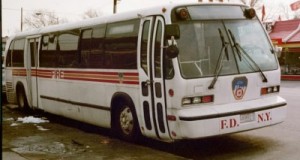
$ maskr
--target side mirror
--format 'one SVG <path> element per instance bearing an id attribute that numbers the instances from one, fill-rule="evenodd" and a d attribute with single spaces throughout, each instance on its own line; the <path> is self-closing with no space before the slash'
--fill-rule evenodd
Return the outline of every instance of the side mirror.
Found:
<path id="1" fill-rule="evenodd" d="M 180 37 L 180 29 L 178 24 L 170 24 L 165 26 L 165 38 L 169 40 L 171 39 L 171 45 L 170 45 L 167 47 L 165 52 L 167 57 L 171 59 L 177 57 L 179 53 L 179 49 L 178 48 L 175 44 L 176 44 L 175 39 L 179 39 Z"/>
<path id="2" fill-rule="evenodd" d="M 172 59 L 177 57 L 179 53 L 179 49 L 178 48 L 175 44 L 175 40 L 173 35 L 171 38 L 171 45 L 170 45 L 166 48 L 166 52 L 165 52 L 167 56 L 167 58 L 168 58 Z"/>
<path id="3" fill-rule="evenodd" d="M 167 39 L 171 39 L 172 37 L 172 35 L 175 39 L 179 39 L 180 37 L 180 29 L 178 24 L 168 24 L 170 25 L 166 25 L 165 28 L 165 38 Z"/>

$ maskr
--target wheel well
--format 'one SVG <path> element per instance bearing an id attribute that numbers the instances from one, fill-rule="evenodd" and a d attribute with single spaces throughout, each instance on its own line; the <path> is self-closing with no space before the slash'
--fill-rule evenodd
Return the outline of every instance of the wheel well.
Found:
<path id="1" fill-rule="evenodd" d="M 16 89 L 16 98 L 18 95 L 18 91 L 19 93 L 22 89 L 23 91 L 24 92 L 26 101 L 28 102 L 26 91 L 24 86 L 22 82 L 17 82 Z"/>
<path id="2" fill-rule="evenodd" d="M 16 89 L 16 95 L 18 93 L 20 89 L 23 89 L 25 91 L 24 85 L 20 82 L 17 82 Z"/>
<path id="3" fill-rule="evenodd" d="M 132 105 L 132 106 L 134 110 L 133 112 L 136 114 L 135 107 L 133 102 L 129 95 L 125 93 L 115 93 L 112 98 L 111 103 L 111 127 L 113 127 L 115 123 L 114 120 L 115 113 L 118 111 L 118 106 L 123 103 L 127 103 L 131 105 Z"/>

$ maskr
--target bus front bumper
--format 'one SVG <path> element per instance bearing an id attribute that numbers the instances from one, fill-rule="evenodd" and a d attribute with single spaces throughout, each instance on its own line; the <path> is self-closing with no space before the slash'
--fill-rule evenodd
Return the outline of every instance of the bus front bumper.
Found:
<path id="1" fill-rule="evenodd" d="M 176 131 L 179 131 L 173 139 L 194 139 L 203 137 L 207 137 L 225 134 L 239 132 L 259 128 L 276 124 L 284 121 L 287 111 L 287 104 L 285 100 L 278 96 L 274 97 L 271 97 L 255 100 L 237 103 L 222 105 L 218 105 L 206 107 L 202 107 L 186 109 L 182 109 L 177 111 L 179 120 Z"/>

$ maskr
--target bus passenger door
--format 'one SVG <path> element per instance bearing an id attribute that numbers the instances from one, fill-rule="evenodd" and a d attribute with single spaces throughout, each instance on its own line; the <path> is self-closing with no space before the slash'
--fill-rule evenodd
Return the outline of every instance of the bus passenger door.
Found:
<path id="1" fill-rule="evenodd" d="M 37 63 L 39 47 L 40 37 L 36 37 L 32 38 L 28 38 L 27 40 L 26 53 L 26 68 L 27 82 L 28 94 L 27 92 L 28 98 L 28 102 L 31 107 L 37 108 L 38 106 L 38 97 L 37 75 L 37 67 L 38 63 Z"/>
<path id="2" fill-rule="evenodd" d="M 141 26 L 142 28 L 140 32 L 139 47 L 140 55 L 139 62 L 140 68 L 139 66 L 140 83 L 141 103 L 140 101 L 142 107 L 140 112 L 142 116 L 141 122 L 142 122 L 141 129 L 144 134 L 148 136 L 162 140 L 170 140 L 168 125 L 166 118 L 166 114 L 165 89 L 163 75 L 163 61 L 162 57 L 163 52 L 164 26 L 164 21 L 162 17 L 156 16 L 158 17 L 151 17 L 143 18 L 141 22 Z"/>

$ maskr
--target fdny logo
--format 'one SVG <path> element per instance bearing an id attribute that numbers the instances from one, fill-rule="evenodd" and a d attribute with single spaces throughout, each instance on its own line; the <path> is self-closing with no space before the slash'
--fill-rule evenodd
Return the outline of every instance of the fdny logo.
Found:
<path id="1" fill-rule="evenodd" d="M 232 88 L 233 94 L 236 100 L 241 100 L 245 94 L 247 87 L 248 81 L 246 77 L 239 77 L 235 78 L 232 82 Z"/>

